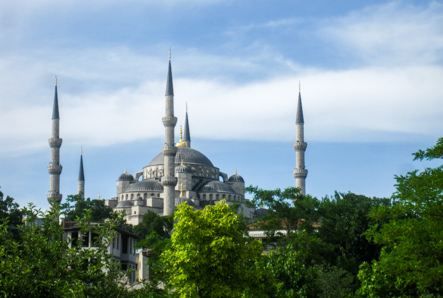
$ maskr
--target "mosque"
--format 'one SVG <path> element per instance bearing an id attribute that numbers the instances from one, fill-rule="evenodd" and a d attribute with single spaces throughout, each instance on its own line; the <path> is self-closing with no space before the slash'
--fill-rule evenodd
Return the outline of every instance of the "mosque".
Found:
<path id="1" fill-rule="evenodd" d="M 252 218 L 258 213 L 254 208 L 250 208 L 244 197 L 245 181 L 237 172 L 230 176 L 223 172 L 217 167 L 202 153 L 191 147 L 191 136 L 187 109 L 184 124 L 184 130 L 180 127 L 179 141 L 175 143 L 174 131 L 176 126 L 177 119 L 174 114 L 174 95 L 171 65 L 171 57 L 169 53 L 169 61 L 166 85 L 165 100 L 165 114 L 162 120 L 165 130 L 165 143 L 160 153 L 152 159 L 148 165 L 132 175 L 126 171 L 119 176 L 116 183 L 117 189 L 116 197 L 105 201 L 105 205 L 111 207 L 115 211 L 125 211 L 127 223 L 135 225 L 141 223 L 143 215 L 150 210 L 160 215 L 169 215 L 173 213 L 177 205 L 184 202 L 194 207 L 194 210 L 202 209 L 207 205 L 214 204 L 224 199 L 230 204 L 238 203 L 240 211 L 248 218 Z M 51 151 L 51 160 L 48 170 L 50 177 L 50 189 L 47 197 L 50 202 L 60 203 L 62 198 L 59 190 L 62 167 L 60 163 L 60 148 L 63 140 L 59 137 L 59 117 L 57 87 L 56 81 L 52 120 L 52 136 L 49 140 Z M 305 181 L 307 174 L 305 167 L 304 158 L 307 144 L 304 140 L 304 123 L 300 91 L 299 92 L 296 119 L 296 141 L 293 146 L 296 153 L 296 167 L 293 172 L 297 187 L 305 194 Z M 83 196 L 85 184 L 83 168 L 83 160 L 81 155 L 78 183 L 78 193 Z"/>

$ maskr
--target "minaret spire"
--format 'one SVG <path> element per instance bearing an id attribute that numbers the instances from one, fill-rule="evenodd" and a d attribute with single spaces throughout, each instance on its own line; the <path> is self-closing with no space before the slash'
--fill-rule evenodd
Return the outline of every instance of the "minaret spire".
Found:
<path id="1" fill-rule="evenodd" d="M 306 195 L 306 187 L 305 182 L 308 172 L 305 168 L 305 152 L 308 144 L 304 140 L 304 120 L 302 106 L 300 82 L 299 84 L 299 92 L 297 108 L 296 121 L 296 141 L 294 144 L 294 149 L 296 153 L 296 167 L 293 172 L 297 188 L 300 188 L 300 192 L 302 195 Z"/>
<path id="2" fill-rule="evenodd" d="M 184 128 L 183 141 L 185 142 L 186 146 L 187 147 L 191 147 L 191 141 L 189 125 L 188 118 L 188 107 L 186 102 L 186 110 L 185 121 Z"/>
<path id="3" fill-rule="evenodd" d="M 177 149 L 174 145 L 174 129 L 176 125 L 177 119 L 174 115 L 174 99 L 172 75 L 171 64 L 171 56 L 169 50 L 169 60 L 165 98 L 165 116 L 161 119 L 165 128 L 165 144 L 163 148 L 164 162 L 164 175 L 161 180 L 161 182 L 164 188 L 164 202 L 163 215 L 170 215 L 174 212 L 175 206 L 175 187 L 177 183 L 177 179 L 175 176 L 175 158 Z"/>
<path id="4" fill-rule="evenodd" d="M 78 195 L 80 195 L 81 199 L 84 199 L 85 187 L 85 182 L 83 164 L 82 151 L 82 147 L 81 149 L 80 164 L 79 168 L 78 185 Z"/>
<path id="5" fill-rule="evenodd" d="M 49 167 L 48 165 L 48 170 L 50 177 L 50 183 L 49 192 L 47 196 L 48 202 L 51 204 L 55 203 L 58 204 L 60 203 L 62 198 L 62 194 L 60 194 L 60 175 L 62 171 L 62 167 L 60 164 L 60 148 L 62 144 L 62 140 L 59 136 L 59 112 L 58 103 L 57 80 L 57 76 L 55 79 L 55 90 L 53 106 L 52 119 L 52 137 L 48 140 L 51 150 L 51 159 Z"/>

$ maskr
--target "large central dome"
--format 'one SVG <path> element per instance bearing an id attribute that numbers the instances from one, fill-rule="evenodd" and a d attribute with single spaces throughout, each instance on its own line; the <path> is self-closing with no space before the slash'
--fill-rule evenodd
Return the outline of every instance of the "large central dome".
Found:
<path id="1" fill-rule="evenodd" d="M 177 151 L 175 159 L 175 164 L 179 164 L 183 161 L 184 164 L 198 164 L 213 167 L 212 163 L 205 155 L 194 149 L 187 147 L 177 147 Z M 164 165 L 164 157 L 163 153 L 159 153 L 150 163 L 149 166 L 155 166 Z"/>

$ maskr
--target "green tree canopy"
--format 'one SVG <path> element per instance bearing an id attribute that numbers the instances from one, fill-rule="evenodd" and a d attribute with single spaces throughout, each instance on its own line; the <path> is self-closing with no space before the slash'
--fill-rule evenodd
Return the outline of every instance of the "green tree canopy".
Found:
<path id="1" fill-rule="evenodd" d="M 443 294 L 443 164 L 435 168 L 427 168 L 422 171 L 412 171 L 403 176 L 396 176 L 396 191 L 392 197 L 397 201 L 393 207 L 379 207 L 371 215 L 374 219 L 384 221 L 389 220 L 389 223 L 383 225 L 375 224 L 366 233 L 367 237 L 375 243 L 383 246 L 378 260 L 371 263 L 364 263 L 360 268 L 359 277 L 362 283 L 360 294 L 371 296 L 409 296 L 413 297 L 430 295 L 439 296 Z M 414 154 L 416 160 L 431 159 L 443 159 L 443 138 L 440 138 L 435 146 L 424 151 L 421 150 Z"/>
<path id="2" fill-rule="evenodd" d="M 90 198 L 84 199 L 79 195 L 69 195 L 67 198 L 65 203 L 61 205 L 62 212 L 67 220 L 74 221 L 82 217 L 86 210 L 90 210 L 91 217 L 91 221 L 98 223 L 103 222 L 107 219 L 111 218 L 113 214 L 113 209 L 105 205 L 105 200 L 91 200 Z"/>
<path id="3" fill-rule="evenodd" d="M 172 294 L 182 297 L 240 297 L 244 294 L 259 296 L 266 286 L 265 277 L 254 265 L 261 255 L 262 247 L 259 241 L 249 239 L 244 237 L 245 233 L 241 219 L 230 207 L 224 199 L 220 203 L 206 206 L 203 210 L 194 211 L 193 208 L 184 203 L 179 205 L 175 213 L 176 222 L 169 246 L 162 254 L 162 259 L 167 265 L 169 275 L 168 286 L 174 290 Z"/>

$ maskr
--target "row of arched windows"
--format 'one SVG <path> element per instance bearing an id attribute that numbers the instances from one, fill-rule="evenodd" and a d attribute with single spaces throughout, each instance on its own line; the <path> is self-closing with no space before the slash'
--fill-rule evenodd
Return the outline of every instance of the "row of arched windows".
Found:
<path id="1" fill-rule="evenodd" d="M 200 200 L 204 201 L 209 200 L 218 200 L 225 199 L 228 201 L 241 201 L 241 198 L 243 198 L 239 195 L 234 195 L 228 194 L 230 195 L 216 194 L 199 194 L 198 196 Z"/>
<path id="2" fill-rule="evenodd" d="M 156 193 L 150 193 L 144 192 L 146 193 L 141 193 L 133 194 L 135 193 L 127 194 L 121 194 L 119 198 L 119 201 L 129 200 L 133 200 L 139 197 L 142 197 L 143 195 L 143 199 L 147 199 L 149 194 L 149 197 L 160 197 L 160 193 L 154 194 Z"/>

